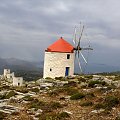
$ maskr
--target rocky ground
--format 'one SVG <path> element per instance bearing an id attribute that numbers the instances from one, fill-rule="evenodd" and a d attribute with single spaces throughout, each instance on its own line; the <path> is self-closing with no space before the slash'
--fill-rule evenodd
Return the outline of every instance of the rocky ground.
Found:
<path id="1" fill-rule="evenodd" d="M 0 120 L 55 120 L 120 120 L 120 76 L 118 75 L 107 76 L 97 75 L 82 75 L 80 76 L 69 77 L 65 78 L 59 77 L 55 79 L 48 78 L 44 79 L 40 79 L 36 81 L 26 82 L 25 81 L 24 86 L 20 87 L 13 87 L 10 80 L 4 80 L 1 75 L 0 84 Z"/>

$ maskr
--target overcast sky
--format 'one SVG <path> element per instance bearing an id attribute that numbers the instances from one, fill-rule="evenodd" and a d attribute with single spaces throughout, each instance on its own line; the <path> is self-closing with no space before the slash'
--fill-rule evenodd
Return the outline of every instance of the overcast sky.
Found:
<path id="1" fill-rule="evenodd" d="M 120 8 L 120 0 L 0 0 L 0 57 L 7 58 L 18 58 L 26 60 L 41 61 L 43 60 L 44 50 L 52 43 L 58 39 L 62 36 L 66 40 L 72 43 L 74 27 L 81 22 L 85 25 L 85 28 L 82 40 L 81 41 L 87 46 L 88 44 L 88 40 L 90 40 L 91 45 L 94 49 L 94 51 L 90 52 L 90 57 L 89 59 L 91 63 L 95 63 L 113 65 L 120 66 Z"/>

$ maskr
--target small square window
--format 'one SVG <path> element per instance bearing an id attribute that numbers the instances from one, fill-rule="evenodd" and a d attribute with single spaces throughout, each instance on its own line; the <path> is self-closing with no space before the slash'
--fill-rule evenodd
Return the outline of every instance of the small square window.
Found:
<path id="1" fill-rule="evenodd" d="M 70 59 L 70 54 L 67 54 L 67 59 Z"/>
<path id="2" fill-rule="evenodd" d="M 52 71 L 51 67 L 50 70 L 51 71 Z"/>

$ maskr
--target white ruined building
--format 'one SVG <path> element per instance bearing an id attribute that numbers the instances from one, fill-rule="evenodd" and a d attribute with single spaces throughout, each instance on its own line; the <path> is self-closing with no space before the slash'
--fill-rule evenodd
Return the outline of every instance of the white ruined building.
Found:
<path id="1" fill-rule="evenodd" d="M 15 77 L 14 72 L 12 72 L 11 74 L 10 69 L 4 69 L 4 75 L 3 73 L 4 78 L 9 80 L 10 81 L 11 81 L 13 86 L 22 86 L 23 84 L 23 77 Z"/>
<path id="2" fill-rule="evenodd" d="M 71 44 L 66 41 L 61 37 L 61 38 L 47 48 L 47 50 L 45 50 L 44 66 L 44 73 L 43 78 L 50 77 L 52 78 L 64 76 L 72 76 L 74 73 L 74 48 Z"/>
<path id="3" fill-rule="evenodd" d="M 23 77 L 13 77 L 13 86 L 22 86 L 23 84 Z"/>
<path id="4" fill-rule="evenodd" d="M 4 69 L 4 77 L 7 77 L 7 74 L 10 74 L 10 69 Z"/>
<path id="5" fill-rule="evenodd" d="M 4 78 L 11 79 L 14 77 L 14 72 L 10 73 L 10 69 L 4 69 Z"/>
<path id="6" fill-rule="evenodd" d="M 14 76 L 14 72 L 7 74 L 7 79 L 12 79 Z"/>

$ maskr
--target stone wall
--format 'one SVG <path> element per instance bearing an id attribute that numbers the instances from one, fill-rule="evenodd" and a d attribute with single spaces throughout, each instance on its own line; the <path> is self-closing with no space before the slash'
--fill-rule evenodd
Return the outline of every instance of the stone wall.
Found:
<path id="1" fill-rule="evenodd" d="M 69 76 L 72 76 L 74 73 L 74 53 L 67 53 L 51 52 L 45 52 L 44 65 L 44 73 L 43 78 L 50 77 L 52 78 L 64 76 L 63 77 L 65 76 L 65 73 L 66 67 L 70 67 L 69 74 Z M 70 54 L 70 59 L 67 59 L 67 54 Z"/>
<path id="2" fill-rule="evenodd" d="M 13 77 L 13 86 L 22 86 L 23 84 L 23 77 Z"/>

